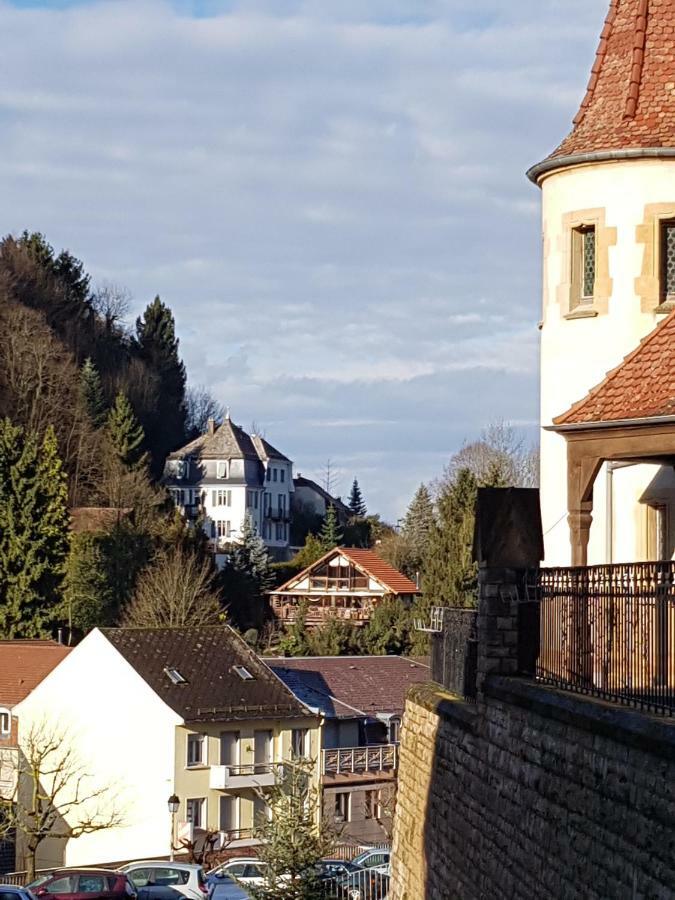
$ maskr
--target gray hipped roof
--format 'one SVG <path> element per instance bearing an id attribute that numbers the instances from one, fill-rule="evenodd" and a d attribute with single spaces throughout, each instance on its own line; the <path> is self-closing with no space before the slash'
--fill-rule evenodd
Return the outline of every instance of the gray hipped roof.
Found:
<path id="1" fill-rule="evenodd" d="M 224 422 L 213 431 L 205 433 L 169 455 L 168 459 L 181 459 L 191 456 L 203 459 L 248 459 L 258 461 L 266 461 L 270 459 L 289 461 L 287 457 L 278 451 L 262 437 L 255 435 L 251 436 L 227 417 Z"/>

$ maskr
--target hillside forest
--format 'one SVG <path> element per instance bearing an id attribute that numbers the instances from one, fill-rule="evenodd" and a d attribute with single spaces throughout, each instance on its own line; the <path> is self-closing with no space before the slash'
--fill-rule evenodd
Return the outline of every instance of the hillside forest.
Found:
<path id="1" fill-rule="evenodd" d="M 334 508 L 300 536 L 304 544 L 289 563 L 273 563 L 250 521 L 245 525 L 240 543 L 231 547 L 226 567 L 218 573 L 200 522 L 185 522 L 159 483 L 167 454 L 203 432 L 209 418 L 222 419 L 223 409 L 204 386 L 189 387 L 171 309 L 157 295 L 130 327 L 128 292 L 115 285 L 94 286 L 82 262 L 66 250 L 56 251 L 42 234 L 26 232 L 0 240 L 0 639 L 62 636 L 72 644 L 94 627 L 208 624 L 229 621 L 259 650 L 293 653 L 424 652 L 424 643 L 411 623 L 436 603 L 471 604 L 474 573 L 469 555 L 475 492 L 480 484 L 533 484 L 537 457 L 507 426 L 495 426 L 455 455 L 435 484 L 419 486 L 400 528 L 393 528 L 369 513 L 356 478 L 349 499 L 350 519 L 339 522 Z M 270 620 L 267 592 L 337 544 L 370 547 L 422 584 L 423 594 L 415 610 L 384 606 L 360 633 L 344 623 L 332 622 L 310 634 L 302 618 L 280 634 Z"/>

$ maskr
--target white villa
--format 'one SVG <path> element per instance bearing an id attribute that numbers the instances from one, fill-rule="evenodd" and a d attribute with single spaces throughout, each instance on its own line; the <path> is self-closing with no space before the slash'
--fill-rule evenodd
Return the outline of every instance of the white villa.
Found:
<path id="1" fill-rule="evenodd" d="M 250 516 L 271 554 L 284 559 L 289 553 L 291 500 L 294 489 L 293 462 L 258 435 L 250 435 L 232 422 L 229 415 L 219 427 L 210 419 L 206 433 L 169 455 L 165 467 L 163 480 L 177 506 L 189 517 L 203 516 L 204 528 L 217 554 L 228 544 L 240 539 L 246 516 Z"/>

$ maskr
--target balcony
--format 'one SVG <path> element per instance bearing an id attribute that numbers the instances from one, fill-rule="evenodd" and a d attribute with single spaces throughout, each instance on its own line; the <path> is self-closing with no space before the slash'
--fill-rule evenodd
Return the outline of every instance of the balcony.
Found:
<path id="1" fill-rule="evenodd" d="M 280 763 L 268 763 L 266 764 L 240 765 L 223 765 L 210 767 L 210 789 L 217 790 L 231 791 L 275 786 L 276 775 L 281 765 Z"/>
<path id="2" fill-rule="evenodd" d="M 370 746 L 322 750 L 322 775 L 346 775 L 389 772 L 393 773 L 397 769 L 398 759 L 398 744 L 383 744 Z"/>
<path id="3" fill-rule="evenodd" d="M 372 608 L 370 604 L 363 607 L 321 605 L 311 604 L 306 612 L 306 624 L 312 626 L 318 626 L 331 619 L 338 619 L 347 621 L 357 625 L 362 625 L 369 622 L 372 614 Z M 282 597 L 272 597 L 272 610 L 275 616 L 286 622 L 293 622 L 297 620 L 298 604 L 294 603 L 285 603 Z"/>
<path id="4" fill-rule="evenodd" d="M 273 521 L 282 522 L 289 522 L 291 518 L 290 513 L 288 510 L 276 508 L 269 508 L 264 511 L 264 517 Z"/>

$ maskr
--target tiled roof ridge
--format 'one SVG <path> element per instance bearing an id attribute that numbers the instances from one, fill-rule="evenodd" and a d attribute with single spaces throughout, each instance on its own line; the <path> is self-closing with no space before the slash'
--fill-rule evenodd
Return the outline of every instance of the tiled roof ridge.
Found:
<path id="1" fill-rule="evenodd" d="M 576 418 L 577 413 L 601 392 L 605 391 L 612 382 L 654 341 L 662 336 L 662 332 L 669 330 L 671 326 L 675 326 L 675 309 L 650 332 L 640 340 L 636 347 L 628 354 L 622 360 L 617 366 L 607 372 L 605 376 L 598 384 L 591 388 L 585 396 L 575 403 L 564 413 L 554 418 L 553 425 L 575 424 L 580 421 Z"/>
<path id="2" fill-rule="evenodd" d="M 585 96 L 577 113 L 573 121 L 575 126 L 581 123 L 593 99 L 597 85 L 599 76 L 603 66 L 606 55 L 610 35 L 615 21 L 620 0 L 611 0 L 610 8 L 606 17 L 592 69 Z"/>
<path id="3" fill-rule="evenodd" d="M 337 546 L 327 551 L 321 557 L 278 587 L 268 593 L 273 594 L 281 593 L 288 589 L 294 582 L 300 580 L 302 576 L 327 560 L 336 553 L 340 553 L 349 559 L 355 565 L 364 570 L 367 575 L 379 581 L 386 588 L 395 593 L 420 593 L 419 589 L 415 583 L 381 557 L 373 550 L 369 548 L 352 548 Z M 370 560 L 383 568 L 385 572 L 379 573 L 367 567 Z M 400 586 L 387 584 L 386 577 L 401 579 Z M 359 559 L 359 555 L 368 555 L 368 560 Z"/>
<path id="4" fill-rule="evenodd" d="M 624 118 L 634 118 L 637 109 L 644 66 L 645 47 L 646 43 L 647 17 L 649 12 L 649 0 L 640 0 L 640 4 L 636 18 L 631 70 L 628 93 L 624 114 Z"/>

